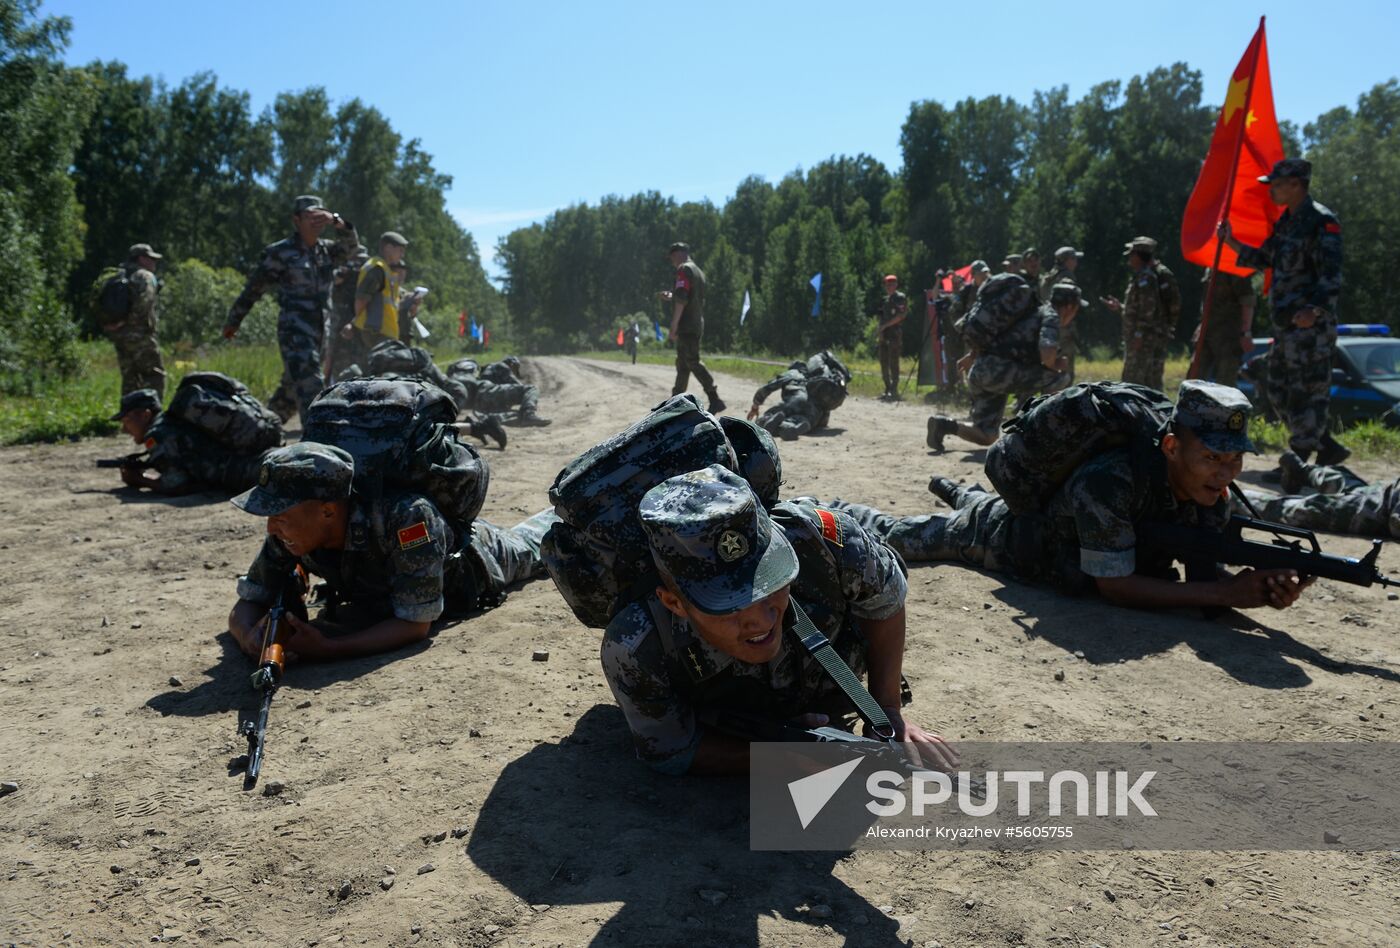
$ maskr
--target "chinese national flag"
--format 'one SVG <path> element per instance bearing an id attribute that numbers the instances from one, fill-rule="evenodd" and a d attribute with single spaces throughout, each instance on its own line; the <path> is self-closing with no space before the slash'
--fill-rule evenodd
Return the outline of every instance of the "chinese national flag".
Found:
<path id="1" fill-rule="evenodd" d="M 970 282 L 971 278 L 971 264 L 954 271 L 965 283 Z M 941 287 L 944 292 L 951 293 L 954 291 L 954 287 L 952 275 L 950 274 L 943 279 Z"/>
<path id="2" fill-rule="evenodd" d="M 1217 261 L 1217 223 L 1228 218 L 1235 237 L 1247 245 L 1260 246 L 1269 235 L 1282 209 L 1270 202 L 1267 186 L 1256 179 L 1270 172 L 1275 162 L 1284 158 L 1270 79 L 1263 17 L 1257 31 L 1233 73 L 1208 152 L 1185 210 L 1181 231 L 1181 246 L 1184 259 L 1208 268 Z M 1233 252 L 1220 255 L 1220 271 L 1242 275 L 1252 272 L 1236 266 Z"/>

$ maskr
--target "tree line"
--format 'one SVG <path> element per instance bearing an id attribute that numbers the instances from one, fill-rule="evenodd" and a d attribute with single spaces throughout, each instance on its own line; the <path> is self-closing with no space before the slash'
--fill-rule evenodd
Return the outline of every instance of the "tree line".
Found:
<path id="1" fill-rule="evenodd" d="M 86 298 L 102 268 L 122 261 L 130 244 L 147 241 L 166 256 L 164 275 L 174 290 L 187 285 L 200 304 L 197 315 L 173 311 L 162 336 L 202 342 L 213 338 L 233 295 L 218 302 L 208 296 L 238 285 L 269 243 L 291 234 L 291 201 L 297 194 L 314 193 L 355 224 L 371 252 L 380 232 L 395 229 L 410 237 L 410 280 L 431 287 L 430 307 L 455 319 L 461 308 L 497 326 L 504 316 L 504 302 L 486 277 L 475 242 L 445 209 L 451 178 L 437 171 L 418 140 L 395 131 L 389 116 L 357 99 L 333 105 L 322 87 L 283 93 L 262 113 L 253 113 L 248 93 L 221 86 L 213 74 L 198 74 L 174 86 L 131 74 L 120 62 L 96 62 L 76 69 L 61 62 L 72 24 L 66 18 L 40 16 L 38 0 L 0 0 L 0 115 L 8 129 L 0 148 L 0 279 L 8 289 L 12 318 L 0 322 L 0 373 L 13 377 L 71 368 L 71 340 L 95 330 Z"/>
<path id="2" fill-rule="evenodd" d="M 1176 346 L 1184 351 L 1200 312 L 1203 270 L 1181 260 L 1179 245 L 1180 218 L 1209 144 L 1219 106 L 1203 103 L 1201 72 L 1179 62 L 1130 79 L 1100 83 L 1074 102 L 1064 86 L 1035 93 L 1028 105 L 1000 96 L 966 99 L 949 106 L 932 100 L 912 103 L 899 135 L 903 166 L 892 170 L 867 155 L 835 156 L 773 182 L 747 177 L 723 205 L 676 202 L 653 192 L 571 206 L 502 238 L 497 247 L 513 334 L 547 350 L 601 345 L 632 318 L 662 319 L 654 293 L 669 284 L 664 251 L 672 240 L 685 240 L 710 279 L 705 331 L 711 348 L 795 354 L 823 346 L 871 345 L 883 274 L 895 273 L 916 307 L 938 271 L 985 258 L 996 272 L 1004 255 L 1035 246 L 1049 270 L 1055 249 L 1068 244 L 1086 253 L 1077 275 L 1091 297 L 1123 294 L 1128 280 L 1122 245 L 1139 234 L 1158 239 L 1163 262 L 1177 275 L 1184 299 Z M 1314 164 L 1313 193 L 1342 219 L 1346 251 L 1342 320 L 1400 324 L 1400 307 L 1387 249 L 1400 209 L 1400 88 L 1394 78 L 1361 95 L 1355 108 L 1336 107 L 1300 129 L 1285 122 L 1282 130 L 1287 154 L 1307 156 Z M 1121 324 L 1107 308 L 1094 302 L 1080 317 L 1080 338 L 1089 344 L 1118 345 Z M 916 348 L 925 320 L 906 321 L 906 352 Z M 814 319 L 811 276 L 823 273 L 821 306 Z M 739 319 L 746 291 L 753 307 L 741 326 Z"/>

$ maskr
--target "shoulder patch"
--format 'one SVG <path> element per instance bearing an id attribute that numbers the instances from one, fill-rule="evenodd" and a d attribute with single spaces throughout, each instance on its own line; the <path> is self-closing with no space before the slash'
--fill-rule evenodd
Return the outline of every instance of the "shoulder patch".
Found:
<path id="1" fill-rule="evenodd" d="M 828 541 L 838 546 L 844 545 L 840 522 L 832 511 L 824 508 L 818 507 L 816 512 L 821 522 L 822 535 Z"/>
<path id="2" fill-rule="evenodd" d="M 147 437 L 144 442 L 144 445 L 148 450 L 156 447 L 157 443 L 156 439 L 152 437 Z"/>
<path id="3" fill-rule="evenodd" d="M 401 551 L 411 549 L 429 542 L 430 538 L 429 532 L 425 521 L 421 521 L 408 527 L 398 530 L 397 535 Z"/>
<path id="4" fill-rule="evenodd" d="M 1340 234 L 1341 230 L 1339 222 L 1333 220 L 1325 222 L 1323 229 L 1325 233 L 1332 234 Z"/>

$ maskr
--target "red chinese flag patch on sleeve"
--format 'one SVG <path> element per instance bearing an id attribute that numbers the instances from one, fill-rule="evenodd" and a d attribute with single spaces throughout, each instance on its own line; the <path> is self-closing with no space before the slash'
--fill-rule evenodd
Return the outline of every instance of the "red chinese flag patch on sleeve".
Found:
<path id="1" fill-rule="evenodd" d="M 427 543 L 430 539 L 429 532 L 425 522 L 421 521 L 413 525 L 399 530 L 397 534 L 401 550 L 407 550 Z"/>
<path id="2" fill-rule="evenodd" d="M 678 271 L 676 275 L 675 285 L 675 289 L 688 291 L 690 287 L 688 279 L 684 271 Z"/>
<path id="3" fill-rule="evenodd" d="M 831 511 L 819 507 L 817 512 L 822 525 L 822 533 L 825 539 L 839 546 L 843 546 L 839 521 Z"/>
<path id="4" fill-rule="evenodd" d="M 1341 232 L 1340 223 L 1333 221 L 1325 222 L 1324 229 L 1325 232 L 1331 234 L 1340 234 Z"/>

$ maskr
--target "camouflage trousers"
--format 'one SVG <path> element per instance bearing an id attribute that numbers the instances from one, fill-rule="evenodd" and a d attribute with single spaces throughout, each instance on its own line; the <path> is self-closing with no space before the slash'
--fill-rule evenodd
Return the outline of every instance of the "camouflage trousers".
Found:
<path id="1" fill-rule="evenodd" d="M 1234 386 L 1238 380 L 1243 357 L 1243 349 L 1238 332 L 1232 337 L 1208 333 L 1202 343 L 1195 377 L 1213 381 L 1224 386 Z"/>
<path id="2" fill-rule="evenodd" d="M 900 381 L 900 360 L 902 345 L 902 325 L 891 331 L 880 333 L 878 339 L 878 354 L 884 387 L 886 394 L 897 394 Z"/>
<path id="3" fill-rule="evenodd" d="M 201 488 L 225 491 L 231 494 L 241 493 L 255 485 L 265 452 L 242 454 L 233 452 L 198 430 L 184 424 L 164 424 L 162 442 L 153 457 L 154 465 L 167 489 Z"/>
<path id="4" fill-rule="evenodd" d="M 1158 391 L 1162 390 L 1164 383 L 1164 368 L 1167 355 L 1167 346 L 1165 341 L 1155 342 L 1144 339 L 1139 340 L 1131 338 L 1125 341 L 1125 354 L 1122 381 L 1143 385 Z M 1140 343 L 1137 347 L 1132 347 L 1134 342 Z"/>
<path id="5" fill-rule="evenodd" d="M 477 411 L 496 413 L 517 409 L 522 416 L 536 415 L 539 400 L 538 391 L 534 386 L 521 383 L 500 384 L 482 380 L 475 382 L 473 388 L 471 408 Z"/>
<path id="6" fill-rule="evenodd" d="M 1291 326 L 1277 331 L 1267 358 L 1268 378 L 1266 392 L 1273 410 L 1290 432 L 1290 449 L 1303 456 L 1320 448 L 1323 436 L 1327 432 L 1331 382 L 1331 364 L 1337 333 L 1334 321 L 1329 317 L 1306 329 Z"/>
<path id="7" fill-rule="evenodd" d="M 128 324 L 107 333 L 116 350 L 121 377 L 121 394 L 125 395 L 131 392 L 146 388 L 154 389 L 162 401 L 166 377 L 154 327 Z"/>
<path id="8" fill-rule="evenodd" d="M 322 389 L 321 372 L 322 338 L 323 322 L 318 319 L 313 321 L 303 313 L 283 312 L 279 317 L 277 332 L 278 343 L 284 366 L 284 371 L 278 390 L 268 402 L 268 407 L 281 416 L 289 417 L 291 412 L 287 409 L 293 405 L 304 427 L 307 408 Z"/>
<path id="9" fill-rule="evenodd" d="M 1263 518 L 1301 528 L 1373 537 L 1400 539 L 1400 478 L 1384 485 L 1368 485 L 1347 468 L 1339 466 L 1304 465 L 1308 484 L 1320 492 L 1315 494 L 1283 496 L 1245 490 L 1245 495 L 1258 510 Z M 1248 514 L 1237 502 L 1235 513 Z"/>
<path id="10" fill-rule="evenodd" d="M 501 528 L 479 518 L 473 522 L 471 544 L 491 580 L 489 584 L 500 590 L 513 584 L 542 574 L 544 569 L 540 553 L 542 537 L 559 518 L 550 507 L 507 529 Z"/>
<path id="11" fill-rule="evenodd" d="M 1014 394 L 1021 398 L 1040 393 L 1053 393 L 1068 386 L 1070 377 L 1068 373 L 1045 368 L 1041 363 L 1019 361 L 992 354 L 983 354 L 976 359 L 967 375 L 967 385 L 972 401 L 969 416 L 971 426 L 986 432 L 995 432 L 1004 417 L 1008 395 Z"/>
<path id="12" fill-rule="evenodd" d="M 897 517 L 867 506 L 835 500 L 826 505 L 845 512 L 911 563 L 954 561 L 1036 582 L 1047 582 L 1075 592 L 1084 588 L 1087 580 L 1078 569 L 1078 547 L 1057 533 L 1053 519 L 1039 514 L 1014 515 L 997 494 L 973 487 L 961 489 L 954 501 L 954 508 L 950 513 Z"/>
<path id="13" fill-rule="evenodd" d="M 800 391 L 784 399 L 780 404 L 765 411 L 757 418 L 757 424 L 769 433 L 785 440 L 794 440 L 820 426 L 817 424 L 819 412 L 811 405 L 806 392 Z"/>
<path id="14" fill-rule="evenodd" d="M 688 387 L 690 375 L 694 374 L 706 395 L 712 400 L 718 397 L 713 377 L 700 359 L 700 342 L 701 338 L 700 334 L 682 333 L 675 336 L 676 357 L 675 362 L 676 374 L 672 395 L 684 393 Z"/>

